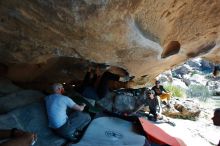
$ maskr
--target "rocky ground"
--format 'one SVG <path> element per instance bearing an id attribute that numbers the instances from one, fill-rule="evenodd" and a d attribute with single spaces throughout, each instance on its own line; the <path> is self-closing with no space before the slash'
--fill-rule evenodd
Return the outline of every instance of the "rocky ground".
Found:
<path id="1" fill-rule="evenodd" d="M 177 137 L 181 138 L 187 145 L 188 146 L 194 146 L 198 145 L 203 146 L 212 146 L 217 145 L 220 139 L 220 127 L 214 126 L 212 121 L 211 119 L 213 115 L 213 109 L 217 107 L 213 101 L 208 101 L 207 103 L 201 102 L 200 101 L 200 105 L 203 107 L 201 111 L 200 116 L 196 121 L 177 119 L 172 119 L 174 118 L 170 119 L 175 122 L 176 126 L 174 127 L 166 123 L 161 124 L 157 124 L 157 125 L 171 135 Z"/>
<path id="2" fill-rule="evenodd" d="M 163 124 L 159 124 L 157 125 L 163 129 L 171 135 L 181 138 L 189 146 L 194 146 L 198 145 L 205 146 L 212 146 L 217 145 L 220 139 L 220 127 L 214 126 L 211 119 L 213 116 L 213 110 L 220 107 L 220 96 L 212 96 L 212 94 L 219 93 L 220 89 L 219 80 L 220 82 L 219 76 L 213 76 L 212 72 L 215 65 L 205 60 L 198 59 L 190 60 L 181 66 L 178 67 L 169 72 L 169 71 L 158 76 L 158 79 L 163 81 L 164 85 L 169 84 L 176 86 L 182 89 L 187 93 L 185 98 L 188 99 L 193 100 L 199 107 L 200 112 L 199 117 L 197 117 L 195 121 L 172 118 L 172 120 L 176 123 L 175 127 L 169 125 L 165 123 Z M 191 87 L 193 86 L 197 86 L 204 87 L 197 89 Z M 189 102 L 184 106 L 188 109 Z"/>

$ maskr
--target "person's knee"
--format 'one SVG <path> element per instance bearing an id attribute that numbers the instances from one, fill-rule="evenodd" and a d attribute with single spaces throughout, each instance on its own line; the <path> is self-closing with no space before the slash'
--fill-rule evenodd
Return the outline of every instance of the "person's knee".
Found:
<path id="1" fill-rule="evenodd" d="M 91 121 L 91 117 L 88 113 L 80 112 L 79 111 L 78 116 L 80 121 L 83 122 L 90 122 Z"/>
<path id="2" fill-rule="evenodd" d="M 161 100 L 169 100 L 171 96 L 169 95 L 171 94 L 163 93 L 164 94 L 160 95 Z"/>
<path id="3" fill-rule="evenodd" d="M 162 100 L 166 98 L 164 95 L 165 94 L 161 94 L 160 96 L 159 94 L 160 99 Z"/>
<path id="4" fill-rule="evenodd" d="M 85 120 L 90 122 L 91 120 L 91 116 L 87 113 L 85 113 L 84 116 Z"/>

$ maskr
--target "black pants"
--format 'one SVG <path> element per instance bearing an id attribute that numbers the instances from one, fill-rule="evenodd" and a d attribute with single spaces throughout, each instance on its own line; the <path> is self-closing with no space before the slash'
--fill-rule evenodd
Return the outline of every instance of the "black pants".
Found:
<path id="1" fill-rule="evenodd" d="M 149 113 L 153 115 L 156 120 L 157 118 L 157 111 L 155 107 L 155 109 L 153 108 L 149 110 L 151 111 Z"/>

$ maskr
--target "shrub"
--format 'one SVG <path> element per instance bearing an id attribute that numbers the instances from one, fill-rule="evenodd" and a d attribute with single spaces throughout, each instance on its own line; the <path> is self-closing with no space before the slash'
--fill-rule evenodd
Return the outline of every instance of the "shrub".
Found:
<path id="1" fill-rule="evenodd" d="M 195 70 L 193 71 L 192 71 L 190 75 L 191 77 L 197 74 L 200 75 L 201 75 L 201 72 Z"/>
<path id="2" fill-rule="evenodd" d="M 172 96 L 177 97 L 185 97 L 185 90 L 182 88 L 178 86 L 174 86 L 170 84 L 168 84 L 163 87 L 168 91 L 172 93 Z"/>
<path id="3" fill-rule="evenodd" d="M 209 88 L 203 85 L 199 85 L 193 84 L 195 85 L 190 85 L 186 93 L 187 93 L 187 96 L 191 98 L 198 98 L 199 100 L 206 101 L 208 97 L 212 96 L 211 95 L 208 89 Z"/>

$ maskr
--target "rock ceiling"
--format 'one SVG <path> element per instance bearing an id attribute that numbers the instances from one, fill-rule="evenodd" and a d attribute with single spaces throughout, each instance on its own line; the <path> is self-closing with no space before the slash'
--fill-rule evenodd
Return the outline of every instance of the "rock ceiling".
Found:
<path id="1" fill-rule="evenodd" d="M 214 0 L 211 1 L 205 0 L 121 0 L 39 0 L 0 0 L 0 61 L 2 68 L 7 67 L 7 76 L 13 80 L 18 81 L 30 81 L 45 80 L 52 81 L 52 78 L 69 78 L 76 79 L 81 78 L 90 62 L 101 63 L 120 67 L 128 71 L 130 75 L 135 75 L 135 81 L 141 80 L 146 81 L 152 79 L 160 73 L 177 65 L 182 63 L 191 58 L 198 57 L 202 57 L 210 60 L 216 63 L 220 63 L 219 35 L 220 31 L 220 0 Z"/>

